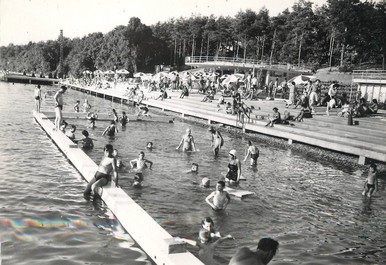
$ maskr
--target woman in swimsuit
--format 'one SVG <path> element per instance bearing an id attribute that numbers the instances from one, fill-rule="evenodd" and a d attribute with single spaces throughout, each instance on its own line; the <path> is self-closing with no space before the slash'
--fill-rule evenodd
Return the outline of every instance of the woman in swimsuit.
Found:
<path id="1" fill-rule="evenodd" d="M 92 189 L 95 195 L 97 193 L 99 188 L 108 184 L 111 179 L 111 173 L 113 173 L 116 188 L 118 185 L 118 174 L 116 160 L 113 156 L 113 147 L 111 144 L 107 144 L 104 149 L 104 156 L 101 161 L 99 165 L 98 169 L 94 176 L 87 185 L 87 186 L 84 192 L 84 197 L 89 200 Z"/>
<path id="2" fill-rule="evenodd" d="M 182 151 L 193 151 L 195 152 L 196 150 L 193 136 L 191 135 L 191 131 L 189 128 L 186 130 L 186 134 L 184 135 L 183 136 L 177 148 L 176 148 L 178 151 L 182 144 Z"/>
<path id="3" fill-rule="evenodd" d="M 241 175 L 241 163 L 238 158 L 237 160 L 236 154 L 236 150 L 232 150 L 229 152 L 230 160 L 230 161 L 228 165 L 228 170 L 227 174 L 225 178 L 226 181 L 234 182 L 238 183 L 240 179 Z"/>
<path id="4" fill-rule="evenodd" d="M 250 141 L 248 141 L 248 146 L 247 153 L 244 160 L 245 163 L 249 155 L 250 155 L 251 158 L 250 163 L 251 166 L 255 166 L 257 164 L 257 160 L 259 156 L 259 150 L 256 146 L 252 145 L 252 142 Z"/>

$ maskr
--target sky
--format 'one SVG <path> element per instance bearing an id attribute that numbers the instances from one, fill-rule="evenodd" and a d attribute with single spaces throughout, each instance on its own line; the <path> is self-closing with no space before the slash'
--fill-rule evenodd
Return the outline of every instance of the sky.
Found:
<path id="1" fill-rule="evenodd" d="M 0 0 L 0 46 L 6 46 L 12 43 L 16 45 L 26 44 L 30 41 L 35 42 L 57 39 L 62 28 L 65 36 L 69 38 L 82 37 L 90 33 L 97 32 L 107 33 L 120 25 L 127 25 L 131 16 L 140 18 L 141 22 L 149 26 L 158 22 L 164 22 L 171 18 L 188 17 L 192 15 L 199 15 L 208 16 L 212 14 L 217 17 L 222 15 L 234 17 L 237 12 L 249 9 L 257 12 L 264 7 L 268 9 L 270 16 L 276 16 L 287 8 L 291 9 L 296 0 Z M 313 0 L 314 6 L 321 6 L 326 3 L 326 0 Z"/>

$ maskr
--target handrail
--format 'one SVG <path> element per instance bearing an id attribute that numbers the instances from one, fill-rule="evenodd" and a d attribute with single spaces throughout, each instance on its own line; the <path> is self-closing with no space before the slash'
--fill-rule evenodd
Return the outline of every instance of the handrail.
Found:
<path id="1" fill-rule="evenodd" d="M 375 80 L 386 80 L 386 70 L 354 70 L 353 73 L 353 79 L 370 79 Z"/>

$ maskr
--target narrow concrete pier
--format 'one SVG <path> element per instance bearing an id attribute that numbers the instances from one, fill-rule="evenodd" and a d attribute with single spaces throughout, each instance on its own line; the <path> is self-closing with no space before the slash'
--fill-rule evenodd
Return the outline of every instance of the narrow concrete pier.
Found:
<path id="1" fill-rule="evenodd" d="M 161 265 L 203 265 L 203 263 L 191 253 L 187 251 L 185 243 L 177 241 L 164 229 L 143 209 L 129 196 L 120 188 L 113 187 L 109 184 L 101 189 L 101 197 L 108 207 L 114 214 L 124 228 L 130 235 L 156 264 Z M 33 114 L 35 119 L 52 140 L 65 155 L 88 183 L 93 177 L 98 167 L 93 160 L 89 157 L 75 144 L 66 136 L 62 132 L 54 130 L 54 124 L 49 120 L 45 114 L 34 112 Z"/>

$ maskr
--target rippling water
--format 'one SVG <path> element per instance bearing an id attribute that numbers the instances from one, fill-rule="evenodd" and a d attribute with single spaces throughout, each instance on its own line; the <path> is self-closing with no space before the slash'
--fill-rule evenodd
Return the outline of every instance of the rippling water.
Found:
<path id="1" fill-rule="evenodd" d="M 149 122 L 132 122 L 113 139 L 101 138 L 101 134 L 108 123 L 97 121 L 97 128 L 90 131 L 91 137 L 97 139 L 94 150 L 88 154 L 99 164 L 103 147 L 109 141 L 117 148 L 125 164 L 137 157 L 139 151 L 145 151 L 147 158 L 154 162 L 153 170 L 145 173 L 144 188 L 132 189 L 133 176 L 126 167 L 121 173 L 121 187 L 172 235 L 196 239 L 201 219 L 206 216 L 213 217 L 217 229 L 224 234 L 232 234 L 236 240 L 225 242 L 216 248 L 216 261 L 220 264 L 226 264 L 237 248 L 244 246 L 255 248 L 259 238 L 267 236 L 277 239 L 280 244 L 279 252 L 270 264 L 380 264 L 386 262 L 386 199 L 384 182 L 380 180 L 380 191 L 370 200 L 362 199 L 361 195 L 364 179 L 363 171 L 348 166 L 320 159 L 317 153 L 311 156 L 277 146 L 267 141 L 256 141 L 261 153 L 257 169 L 248 168 L 247 164 L 243 164 L 243 174 L 248 180 L 240 184 L 240 188 L 256 192 L 255 196 L 241 200 L 233 198 L 225 213 L 214 213 L 205 203 L 204 198 L 212 191 L 198 186 L 202 177 L 207 176 L 214 182 L 226 172 L 227 162 L 226 151 L 235 148 L 239 154 L 244 154 L 246 139 L 224 132 L 225 144 L 218 158 L 214 158 L 210 149 L 209 134 L 206 127 L 177 121 L 173 124 Z M 3 264 L 142 264 L 151 263 L 130 237 L 126 234 L 102 202 L 86 202 L 81 195 L 86 183 L 32 118 L 33 86 L 16 84 L 0 83 L 0 221 Z M 112 108 L 134 114 L 135 109 L 75 91 L 69 90 L 65 95 L 65 111 L 71 111 L 76 99 L 84 100 L 87 96 L 92 106 L 102 112 L 108 112 Z M 187 127 L 191 127 L 199 152 L 186 154 L 174 150 Z M 47 96 L 42 109 L 52 109 L 53 87 L 42 87 Z M 184 173 L 194 161 L 200 165 L 198 176 Z M 77 124 L 77 139 L 87 124 L 80 120 L 67 120 L 72 124 Z M 147 141 L 152 141 L 156 147 L 152 152 L 144 150 Z"/>

